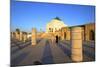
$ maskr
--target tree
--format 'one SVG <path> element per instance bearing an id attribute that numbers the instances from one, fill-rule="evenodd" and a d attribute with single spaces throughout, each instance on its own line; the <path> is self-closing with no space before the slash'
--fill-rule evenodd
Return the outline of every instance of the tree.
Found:
<path id="1" fill-rule="evenodd" d="M 20 33 L 20 29 L 17 28 L 16 30 L 19 34 Z"/>

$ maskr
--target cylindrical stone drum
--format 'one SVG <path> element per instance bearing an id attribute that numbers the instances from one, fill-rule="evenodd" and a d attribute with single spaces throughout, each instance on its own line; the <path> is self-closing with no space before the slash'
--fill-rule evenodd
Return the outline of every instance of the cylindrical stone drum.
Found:
<path id="1" fill-rule="evenodd" d="M 82 49 L 82 28 L 80 27 L 73 27 L 71 30 L 71 46 L 72 56 L 71 54 L 72 61 L 74 61 L 78 62 L 83 60 Z"/>
<path id="2" fill-rule="evenodd" d="M 36 29 L 34 27 L 32 30 L 32 37 L 31 35 L 32 39 L 31 41 L 32 45 L 36 45 Z"/>
<path id="3" fill-rule="evenodd" d="M 22 41 L 22 32 L 20 32 L 20 41 Z"/>
<path id="4" fill-rule="evenodd" d="M 15 36 L 17 40 L 19 40 L 19 36 L 18 32 L 15 32 Z"/>
<path id="5" fill-rule="evenodd" d="M 24 36 L 23 41 L 26 42 L 27 38 L 27 34 L 24 34 L 23 38 Z"/>

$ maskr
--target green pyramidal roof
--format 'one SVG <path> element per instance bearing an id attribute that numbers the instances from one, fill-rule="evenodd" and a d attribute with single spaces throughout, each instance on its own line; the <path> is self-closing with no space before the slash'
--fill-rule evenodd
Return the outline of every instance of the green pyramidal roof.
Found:
<path id="1" fill-rule="evenodd" d="M 60 20 L 60 21 L 62 20 L 58 17 L 57 17 L 53 19 Z"/>

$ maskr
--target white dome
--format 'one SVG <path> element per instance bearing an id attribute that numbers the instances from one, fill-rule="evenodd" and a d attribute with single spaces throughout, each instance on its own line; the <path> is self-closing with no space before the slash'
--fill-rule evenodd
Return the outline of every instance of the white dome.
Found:
<path id="1" fill-rule="evenodd" d="M 64 24 L 64 22 L 58 19 L 54 19 L 52 20 L 48 23 L 46 27 L 46 31 L 49 32 L 49 28 L 52 28 L 54 31 L 53 32 L 56 30 L 54 29 L 58 30 L 62 28 L 63 27 L 64 27 L 68 26 Z"/>

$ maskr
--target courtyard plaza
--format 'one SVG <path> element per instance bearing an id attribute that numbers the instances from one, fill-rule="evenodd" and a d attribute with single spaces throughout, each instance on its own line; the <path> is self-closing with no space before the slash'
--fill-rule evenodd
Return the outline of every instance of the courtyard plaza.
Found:
<path id="1" fill-rule="evenodd" d="M 37 41 L 36 45 L 31 45 L 31 38 L 30 38 L 25 42 L 20 41 L 15 39 L 11 39 L 11 64 L 12 66 L 16 66 L 31 65 L 37 65 L 46 64 L 50 64 L 65 63 L 71 63 L 73 62 L 71 58 L 71 41 L 67 40 L 59 40 L 57 44 L 56 41 L 51 39 L 49 39 L 51 36 L 53 35 L 49 35 L 48 36 L 49 38 L 46 38 L 47 35 L 43 34 L 43 37 L 45 38 L 37 38 L 36 41 Z M 83 44 L 82 50 L 83 48 L 83 61 L 81 62 L 90 61 L 94 61 L 95 59 L 95 45 L 94 41 L 83 41 L 83 42 L 82 46 Z"/>

